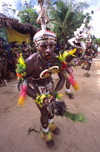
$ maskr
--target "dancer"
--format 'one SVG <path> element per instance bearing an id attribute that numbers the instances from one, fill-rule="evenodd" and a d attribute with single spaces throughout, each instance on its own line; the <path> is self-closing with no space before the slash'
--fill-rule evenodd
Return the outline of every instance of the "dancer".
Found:
<path id="1" fill-rule="evenodd" d="M 86 42 L 86 49 L 83 57 L 84 57 L 85 64 L 83 64 L 82 69 L 85 69 L 86 70 L 86 74 L 84 75 L 89 76 L 90 74 L 89 73 L 92 63 L 93 58 L 95 58 L 98 54 L 98 53 L 97 49 L 93 46 L 92 39 L 90 35 L 88 35 Z"/>
<path id="2" fill-rule="evenodd" d="M 59 134 L 60 132 L 59 128 L 57 127 L 56 126 L 53 117 L 54 119 L 54 114 L 58 114 L 63 115 L 66 107 L 65 108 L 65 103 L 61 100 L 59 100 L 60 98 L 58 91 L 61 90 L 64 84 L 65 80 L 65 78 L 58 65 L 59 65 L 59 61 L 54 52 L 56 40 L 56 34 L 52 32 L 47 30 L 46 27 L 45 16 L 43 15 L 42 17 L 42 10 L 44 9 L 41 9 L 41 15 L 38 19 L 38 21 L 41 25 L 42 29 L 35 34 L 34 39 L 33 39 L 37 49 L 37 52 L 33 54 L 24 61 L 22 57 L 22 56 L 19 58 L 17 66 L 17 70 L 16 70 L 19 81 L 23 81 L 21 93 L 18 103 L 21 105 L 23 105 L 26 94 L 26 92 L 28 96 L 32 97 L 40 111 L 41 115 L 40 119 L 41 123 L 41 133 L 42 137 L 48 146 L 50 146 L 54 145 L 53 137 L 53 133 L 55 134 Z M 52 76 L 51 78 L 52 73 L 57 73 L 59 77 L 59 80 L 56 86 L 54 86 L 53 80 Z"/>
<path id="3" fill-rule="evenodd" d="M 85 49 L 86 51 L 87 47 L 84 41 L 82 41 L 88 37 L 90 28 L 86 27 L 86 25 L 87 19 L 85 18 L 80 28 L 77 29 L 74 33 L 74 35 L 75 37 L 68 40 L 68 41 L 73 48 L 76 48 L 76 51 L 74 52 L 74 56 L 68 56 L 66 59 L 67 65 L 67 69 L 66 69 L 70 76 L 72 76 L 74 78 L 73 70 L 72 66 L 74 66 L 81 65 L 84 61 L 83 53 L 84 55 L 85 53 Z M 70 89 L 71 85 L 71 83 L 67 77 L 66 80 L 66 93 L 70 99 L 74 99 L 74 97 Z M 75 63 L 73 62 L 73 58 L 77 58 L 77 62 Z"/>
<path id="4" fill-rule="evenodd" d="M 74 77 L 73 68 L 71 67 L 79 65 L 78 64 L 78 62 L 74 63 L 73 60 L 74 58 L 78 58 L 77 59 L 81 57 L 83 53 L 86 48 L 85 44 L 83 40 L 86 36 L 86 28 L 85 26 L 86 20 L 85 18 L 80 28 L 76 28 L 78 29 L 74 32 L 74 36 L 76 36 L 72 38 L 68 40 L 68 41 L 72 48 L 76 48 L 76 50 L 73 55 L 74 56 L 68 56 L 66 59 L 67 65 L 67 69 L 66 69 L 70 76 L 74 79 Z M 74 99 L 74 96 L 70 89 L 71 85 L 71 83 L 67 77 L 66 79 L 66 94 L 68 95 L 69 99 Z M 79 88 L 75 89 L 78 90 L 78 89 Z"/>

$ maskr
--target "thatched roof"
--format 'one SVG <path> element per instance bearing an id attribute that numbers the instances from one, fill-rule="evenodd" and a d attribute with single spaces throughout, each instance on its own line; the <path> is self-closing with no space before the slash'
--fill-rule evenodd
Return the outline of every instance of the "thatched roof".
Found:
<path id="1" fill-rule="evenodd" d="M 19 32 L 24 34 L 25 33 L 31 33 L 29 34 L 34 35 L 36 33 L 37 29 L 33 27 L 30 23 L 21 23 L 17 20 L 15 19 L 9 18 L 6 16 L 0 13 L 0 26 L 5 26 L 9 28 L 12 28 L 18 31 Z"/>

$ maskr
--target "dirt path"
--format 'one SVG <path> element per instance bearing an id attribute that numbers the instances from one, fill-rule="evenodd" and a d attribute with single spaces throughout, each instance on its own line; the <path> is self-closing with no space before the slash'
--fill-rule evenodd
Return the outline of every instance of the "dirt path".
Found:
<path id="1" fill-rule="evenodd" d="M 60 91 L 64 94 L 63 98 L 67 105 L 69 111 L 74 112 L 80 112 L 84 114 L 88 119 L 88 121 L 84 123 L 80 122 L 73 122 L 69 120 L 64 117 L 63 118 L 59 117 L 55 117 L 55 121 L 57 125 L 60 129 L 62 133 L 58 136 L 54 136 L 55 145 L 52 149 L 48 149 L 44 142 L 42 140 L 39 133 L 32 132 L 28 136 L 28 131 L 29 127 L 34 128 L 37 130 L 40 130 L 40 122 L 39 120 L 40 114 L 36 106 L 32 100 L 31 98 L 27 97 L 27 98 L 23 107 L 19 107 L 17 104 L 19 93 L 17 90 L 16 85 L 16 80 L 14 80 L 7 85 L 9 86 L 1 87 L 0 90 L 0 152 L 45 152 L 49 151 L 62 152 L 100 152 L 100 68 L 96 68 L 93 65 L 90 74 L 92 75 L 89 77 L 85 77 L 84 74 L 84 70 L 80 69 L 80 67 L 78 67 L 75 71 L 76 79 L 78 80 L 79 86 L 79 91 L 75 91 L 72 87 L 72 92 L 73 92 L 75 96 L 75 100 L 69 100 L 67 96 L 65 94 L 65 87 Z"/>

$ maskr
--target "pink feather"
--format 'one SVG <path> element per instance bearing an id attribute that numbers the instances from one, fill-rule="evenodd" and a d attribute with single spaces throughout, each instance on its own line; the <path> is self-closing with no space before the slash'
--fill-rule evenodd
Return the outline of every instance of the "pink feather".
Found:
<path id="1" fill-rule="evenodd" d="M 23 105 L 24 103 L 27 92 L 27 86 L 28 85 L 24 84 L 23 83 L 22 88 L 18 102 L 19 105 Z"/>

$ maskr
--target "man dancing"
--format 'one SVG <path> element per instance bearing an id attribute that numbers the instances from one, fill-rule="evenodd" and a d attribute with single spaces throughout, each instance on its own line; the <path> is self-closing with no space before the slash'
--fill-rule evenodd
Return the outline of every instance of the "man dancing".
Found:
<path id="1" fill-rule="evenodd" d="M 35 34 L 34 39 L 33 39 L 37 49 L 37 52 L 33 54 L 29 57 L 24 62 L 22 58 L 19 59 L 17 67 L 17 74 L 19 79 L 22 78 L 23 80 L 22 90 L 21 95 L 19 99 L 19 104 L 23 104 L 23 97 L 25 97 L 26 92 L 28 96 L 32 97 L 40 111 L 41 115 L 40 122 L 41 120 L 41 127 L 42 125 L 41 133 L 42 137 L 47 144 L 49 146 L 54 145 L 53 137 L 53 133 L 58 134 L 59 134 L 60 131 L 58 127 L 57 128 L 54 122 L 54 113 L 58 113 L 59 110 L 60 114 L 61 115 L 62 115 L 65 108 L 65 105 L 63 101 L 59 101 L 56 97 L 60 95 L 56 92 L 63 88 L 65 78 L 63 74 L 58 66 L 59 61 L 54 53 L 55 46 L 56 40 L 56 36 L 54 32 L 48 31 L 44 25 L 44 21 L 42 25 L 42 20 L 44 20 L 45 21 L 42 15 L 41 16 L 40 20 L 41 18 L 42 29 Z M 58 73 L 59 79 L 59 80 L 56 86 L 54 86 L 53 80 L 52 76 L 51 78 L 52 73 Z M 23 70 L 20 71 L 18 67 L 20 67 L 22 62 L 22 64 Z M 58 109 L 56 108 L 59 107 Z"/>
<path id="2" fill-rule="evenodd" d="M 95 58 L 98 54 L 98 53 L 97 49 L 93 46 L 91 37 L 88 36 L 88 37 L 86 41 L 86 49 L 84 54 L 84 58 L 85 64 L 81 67 L 86 70 L 86 76 L 89 76 L 89 73 L 88 73 L 90 70 L 92 63 L 93 58 Z"/>

